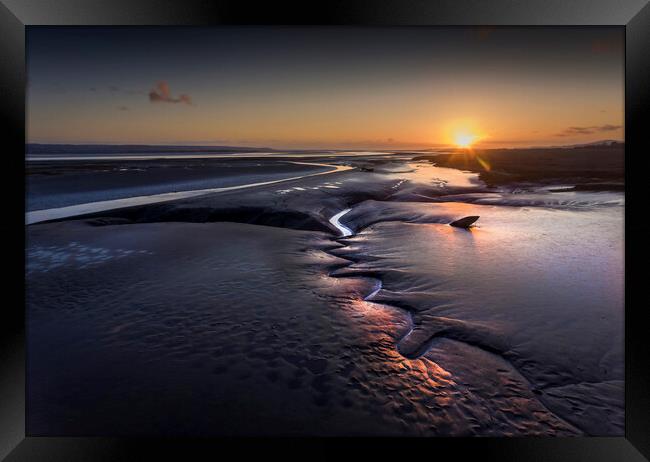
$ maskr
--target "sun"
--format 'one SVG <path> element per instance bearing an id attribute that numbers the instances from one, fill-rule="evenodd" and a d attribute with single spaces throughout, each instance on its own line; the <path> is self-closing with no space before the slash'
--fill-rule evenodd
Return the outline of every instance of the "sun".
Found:
<path id="1" fill-rule="evenodd" d="M 478 138 L 478 136 L 468 131 L 459 131 L 454 134 L 453 139 L 457 147 L 464 148 L 469 148 Z"/>

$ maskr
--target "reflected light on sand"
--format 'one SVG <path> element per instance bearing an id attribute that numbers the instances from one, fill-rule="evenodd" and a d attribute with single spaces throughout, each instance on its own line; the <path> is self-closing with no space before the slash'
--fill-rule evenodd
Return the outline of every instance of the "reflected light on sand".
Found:
<path id="1" fill-rule="evenodd" d="M 433 361 L 425 357 L 410 359 L 403 356 L 398 352 L 397 345 L 400 340 L 411 331 L 411 322 L 407 313 L 399 308 L 375 302 L 358 299 L 350 302 L 345 311 L 352 316 L 355 328 L 359 329 L 368 345 L 372 345 L 372 352 L 367 352 L 371 359 L 380 360 L 375 366 L 376 371 L 382 370 L 386 376 L 386 383 L 389 387 L 392 382 L 396 387 L 405 380 L 421 386 L 420 390 L 421 398 L 434 399 L 437 407 L 448 405 L 451 397 L 443 391 L 445 387 L 453 386 L 454 382 L 452 374 Z M 431 391 L 439 388 L 434 397 L 430 395 Z"/>
<path id="2" fill-rule="evenodd" d="M 478 174 L 445 167 L 441 167 L 427 163 L 409 162 L 407 165 L 410 170 L 406 172 L 397 172 L 392 174 L 396 179 L 423 184 L 439 184 L 440 186 L 455 187 L 468 187 L 475 186 L 478 181 Z"/>

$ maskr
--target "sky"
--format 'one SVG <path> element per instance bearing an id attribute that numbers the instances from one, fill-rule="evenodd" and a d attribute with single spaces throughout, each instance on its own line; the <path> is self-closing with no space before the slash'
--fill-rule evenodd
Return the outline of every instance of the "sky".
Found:
<path id="1" fill-rule="evenodd" d="M 225 145 L 299 149 L 423 149 L 464 142 L 480 147 L 509 147 L 575 144 L 624 137 L 624 29 L 619 27 L 318 27 L 29 27 L 27 31 L 27 138 L 29 143 Z"/>

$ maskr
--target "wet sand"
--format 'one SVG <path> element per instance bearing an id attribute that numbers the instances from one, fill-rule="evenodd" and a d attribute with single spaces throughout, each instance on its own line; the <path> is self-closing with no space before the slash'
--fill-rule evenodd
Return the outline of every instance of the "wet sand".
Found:
<path id="1" fill-rule="evenodd" d="M 184 191 L 176 191 L 180 187 L 175 183 L 163 185 L 166 189 L 172 188 L 173 192 L 164 192 L 153 194 L 130 196 L 114 199 L 108 199 L 40 210 L 34 210 L 26 213 L 26 225 L 86 215 L 130 207 L 154 204 L 189 198 L 194 198 L 206 195 L 247 189 L 293 181 L 310 177 L 325 175 L 351 169 L 350 166 L 308 162 L 290 162 L 290 164 L 308 167 L 319 170 L 300 172 L 300 176 L 288 176 L 285 172 L 279 179 L 273 174 L 269 180 L 269 175 L 259 177 L 246 175 L 239 177 L 236 185 L 197 189 L 192 188 Z M 87 194 L 76 194 L 72 196 L 72 201 L 82 196 L 84 201 L 89 200 Z M 134 193 L 123 189 L 119 193 L 123 195 Z M 250 182 L 255 178 L 262 181 Z"/>
<path id="2" fill-rule="evenodd" d="M 35 435 L 371 435 L 437 436 L 623 435 L 622 274 L 623 194 L 608 192 L 553 192 L 536 187 L 519 194 L 485 187 L 475 174 L 440 168 L 423 161 L 342 158 L 337 163 L 365 167 L 278 184 L 97 213 L 77 220 L 28 226 L 28 433 Z M 482 216 L 472 231 L 448 227 L 449 222 L 467 215 Z"/>
<path id="3" fill-rule="evenodd" d="M 238 185 L 290 178 L 329 170 L 331 168 L 309 164 L 295 160 L 278 161 L 229 159 L 225 160 L 203 159 L 159 159 L 135 161 L 131 160 L 121 160 L 103 161 L 96 159 L 89 161 L 49 161 L 29 162 L 27 172 L 27 211 L 34 211 L 116 199 L 183 191 L 230 187 Z"/>

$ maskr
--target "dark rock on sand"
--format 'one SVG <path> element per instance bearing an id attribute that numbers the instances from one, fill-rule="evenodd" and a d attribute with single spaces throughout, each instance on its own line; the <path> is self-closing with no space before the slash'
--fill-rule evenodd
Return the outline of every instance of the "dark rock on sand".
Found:
<path id="1" fill-rule="evenodd" d="M 452 226 L 462 228 L 468 228 L 475 222 L 479 219 L 479 216 L 469 216 L 462 218 L 451 223 L 449 224 Z"/>

